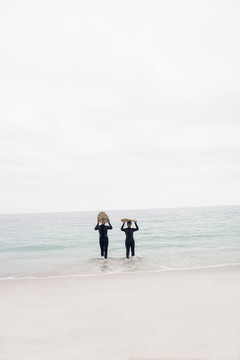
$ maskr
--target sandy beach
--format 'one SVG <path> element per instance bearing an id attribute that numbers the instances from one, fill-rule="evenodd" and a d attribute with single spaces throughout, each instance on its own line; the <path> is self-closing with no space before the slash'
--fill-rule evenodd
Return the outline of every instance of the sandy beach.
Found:
<path id="1" fill-rule="evenodd" d="M 150 273 L 132 273 L 97 276 L 57 278 L 30 280 L 0 280 L 0 307 L 1 311 L 0 334 L 0 360 L 75 360 L 79 359 L 90 360 L 110 359 L 153 360 L 240 360 L 240 266 L 227 267 Z"/>

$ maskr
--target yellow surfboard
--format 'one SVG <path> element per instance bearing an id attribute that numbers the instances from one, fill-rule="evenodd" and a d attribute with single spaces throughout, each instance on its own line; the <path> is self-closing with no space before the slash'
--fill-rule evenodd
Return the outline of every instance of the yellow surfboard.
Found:
<path id="1" fill-rule="evenodd" d="M 127 222 L 129 221 L 132 222 L 136 221 L 131 219 L 125 218 L 120 220 L 123 222 Z"/>
<path id="2" fill-rule="evenodd" d="M 101 213 L 100 211 L 97 217 L 98 222 L 100 222 L 104 221 L 108 222 L 110 221 L 108 216 L 105 212 L 101 211 Z"/>

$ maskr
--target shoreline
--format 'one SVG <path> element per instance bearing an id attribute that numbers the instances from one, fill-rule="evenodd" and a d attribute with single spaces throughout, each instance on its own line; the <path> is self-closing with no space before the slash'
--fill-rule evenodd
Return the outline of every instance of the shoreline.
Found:
<path id="1" fill-rule="evenodd" d="M 158 273 L 171 272 L 199 270 L 209 269 L 213 269 L 218 268 L 216 269 L 238 267 L 240 271 L 240 263 L 233 263 L 231 264 L 226 264 L 210 265 L 188 268 L 171 268 L 155 270 L 150 270 L 130 271 L 112 272 L 89 274 L 63 274 L 48 276 L 36 276 L 26 277 L 28 276 L 22 277 L 0 277 L 0 282 L 2 281 L 27 280 L 36 280 L 53 279 L 57 279 L 61 278 L 65 279 L 70 278 L 101 277 L 122 274 L 139 274 Z"/>

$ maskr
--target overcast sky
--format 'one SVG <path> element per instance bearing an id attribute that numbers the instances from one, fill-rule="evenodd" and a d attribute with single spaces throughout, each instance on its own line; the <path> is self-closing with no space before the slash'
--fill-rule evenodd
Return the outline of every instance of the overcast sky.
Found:
<path id="1" fill-rule="evenodd" d="M 50 0 L 28 1 L 1 0 L 0 5 L 0 185 L 0 213 L 151 208 L 240 204 L 240 110 L 239 105 L 240 85 L 240 2 L 236 0 L 204 0 L 198 1 L 172 0 L 123 0 L 119 1 L 93 0 Z"/>

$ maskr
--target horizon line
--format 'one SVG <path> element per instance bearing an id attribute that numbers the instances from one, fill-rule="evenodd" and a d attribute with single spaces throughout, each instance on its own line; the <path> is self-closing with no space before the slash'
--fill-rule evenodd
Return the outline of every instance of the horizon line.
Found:
<path id="1" fill-rule="evenodd" d="M 240 206 L 240 204 L 233 204 L 229 205 L 208 205 L 188 206 L 177 206 L 150 208 L 143 208 L 115 209 L 105 209 L 106 212 L 115 211 L 132 211 L 147 210 L 176 209 L 196 208 L 217 207 L 229 207 Z M 91 212 L 96 212 L 103 211 L 102 209 L 98 210 L 94 209 L 96 210 L 75 210 L 61 211 L 63 210 L 57 211 L 45 211 L 27 212 L 17 213 L 19 212 L 7 213 L 0 213 L 0 217 L 2 215 L 21 215 L 40 214 L 44 214 L 65 213 L 70 213 Z"/>

